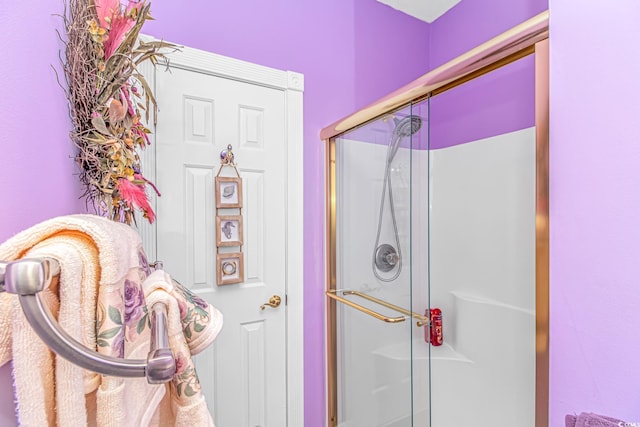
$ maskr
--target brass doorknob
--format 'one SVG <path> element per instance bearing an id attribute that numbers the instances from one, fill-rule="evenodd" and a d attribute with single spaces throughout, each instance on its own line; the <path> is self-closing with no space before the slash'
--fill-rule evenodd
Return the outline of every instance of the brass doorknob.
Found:
<path id="1" fill-rule="evenodd" d="M 260 306 L 261 310 L 263 310 L 268 306 L 272 307 L 273 308 L 277 308 L 281 303 L 281 299 L 282 298 L 277 295 L 273 295 L 269 300 L 269 302 L 264 304 Z"/>

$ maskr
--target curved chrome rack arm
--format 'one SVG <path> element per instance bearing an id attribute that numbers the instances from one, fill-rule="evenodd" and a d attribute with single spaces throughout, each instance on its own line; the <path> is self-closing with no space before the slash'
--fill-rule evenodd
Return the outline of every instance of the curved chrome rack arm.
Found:
<path id="1" fill-rule="evenodd" d="M 83 368 L 105 375 L 121 377 L 146 377 L 148 382 L 152 384 L 164 383 L 171 380 L 175 372 L 175 359 L 169 347 L 166 308 L 164 304 L 158 303 L 151 308 L 151 347 L 147 360 L 135 359 L 121 359 L 100 354 L 86 347 L 62 330 L 48 308 L 39 297 L 38 293 L 50 286 L 54 276 L 59 275 L 59 264 L 53 259 L 22 259 L 9 263 L 0 263 L 0 292 L 7 292 L 17 294 L 26 318 L 35 332 L 51 350 L 62 357 Z"/>

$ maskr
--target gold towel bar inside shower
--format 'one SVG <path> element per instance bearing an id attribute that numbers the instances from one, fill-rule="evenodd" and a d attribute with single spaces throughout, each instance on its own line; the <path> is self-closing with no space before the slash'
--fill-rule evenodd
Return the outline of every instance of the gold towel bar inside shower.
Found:
<path id="1" fill-rule="evenodd" d="M 424 316 L 371 296 L 358 291 L 348 290 L 341 290 L 339 289 L 326 291 L 326 295 L 330 298 L 345 304 L 377 319 L 389 323 L 399 323 L 405 321 L 407 317 L 418 319 L 417 326 L 419 327 L 424 326 L 429 324 L 429 319 Z M 388 317 L 381 314 L 340 296 L 336 293 L 341 293 L 344 295 L 354 295 L 368 300 L 400 313 L 404 314 L 404 316 L 394 317 Z"/>

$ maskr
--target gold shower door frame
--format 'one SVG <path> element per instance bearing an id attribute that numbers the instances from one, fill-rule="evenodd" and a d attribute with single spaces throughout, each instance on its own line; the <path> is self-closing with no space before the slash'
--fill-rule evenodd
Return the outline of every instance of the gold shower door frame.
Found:
<path id="1" fill-rule="evenodd" d="M 321 139 L 325 141 L 326 175 L 326 252 L 327 390 L 328 427 L 337 427 L 337 355 L 336 292 L 336 159 L 335 139 L 343 133 L 405 105 L 436 95 L 535 53 L 535 115 L 536 139 L 536 354 L 535 427 L 548 427 L 549 397 L 549 39 L 549 12 L 545 11 L 432 71 L 365 108 L 321 130 Z"/>

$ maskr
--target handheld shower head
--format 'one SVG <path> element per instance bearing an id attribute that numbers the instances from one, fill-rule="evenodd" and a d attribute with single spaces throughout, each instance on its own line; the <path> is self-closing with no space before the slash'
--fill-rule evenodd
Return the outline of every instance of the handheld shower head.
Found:
<path id="1" fill-rule="evenodd" d="M 422 120 L 419 116 L 411 115 L 401 119 L 394 118 L 395 127 L 393 132 L 400 137 L 405 137 L 410 136 L 414 134 L 419 131 L 422 125 Z"/>
<path id="2" fill-rule="evenodd" d="M 410 115 L 401 119 L 394 118 L 395 128 L 394 128 L 389 146 L 387 161 L 390 163 L 396 155 L 401 139 L 413 135 L 419 131 L 422 125 L 422 119 L 418 116 Z"/>

